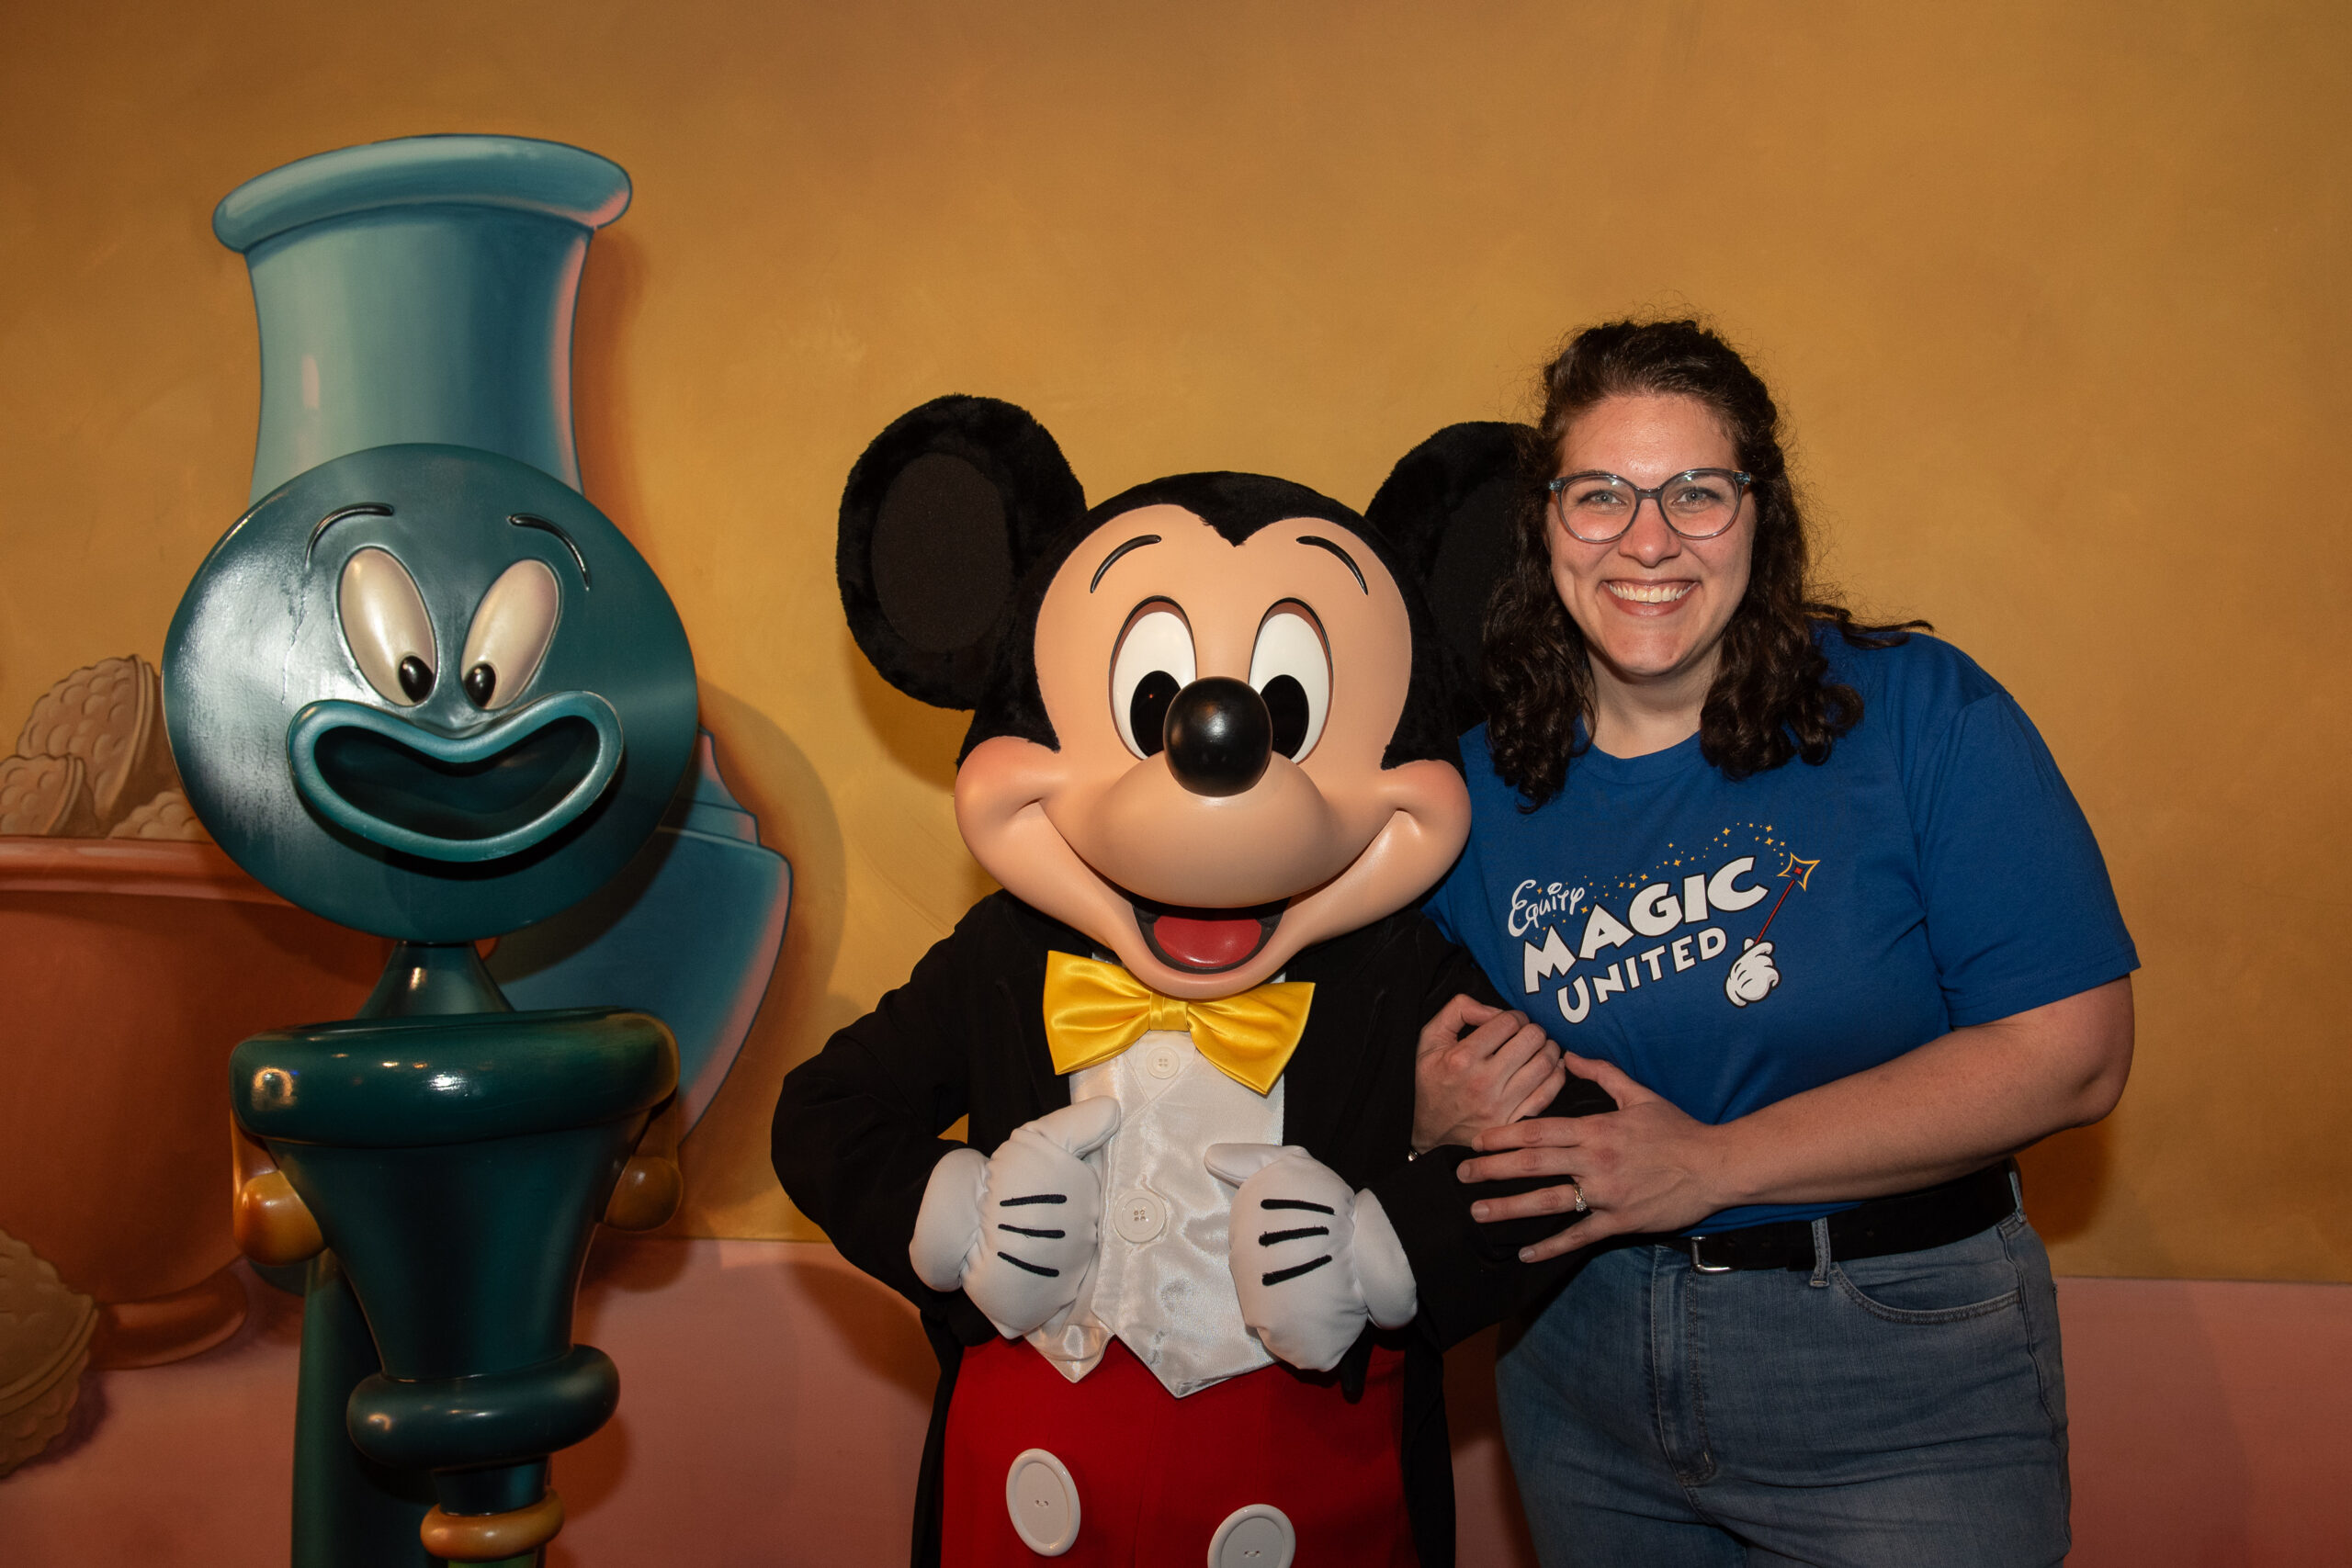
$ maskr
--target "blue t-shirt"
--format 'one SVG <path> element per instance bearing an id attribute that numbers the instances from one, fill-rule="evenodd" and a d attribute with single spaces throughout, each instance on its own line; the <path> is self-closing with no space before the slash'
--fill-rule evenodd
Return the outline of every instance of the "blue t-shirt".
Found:
<path id="1" fill-rule="evenodd" d="M 1483 727 L 1463 739 L 1474 824 L 1463 858 L 1425 907 L 1450 936 L 1471 950 L 1498 989 L 1573 1053 L 1609 1061 L 1696 1119 L 1715 1123 L 1887 1061 L 1956 1028 L 2012 1015 L 2112 981 L 2138 966 L 2094 837 L 2044 744 L 2014 700 L 1962 652 L 1925 635 L 1884 649 L 1858 649 L 1832 633 L 1822 640 L 1834 677 L 1860 692 L 1865 715 L 1820 767 L 1796 761 L 1735 784 L 1702 759 L 1697 736 L 1659 753 L 1622 759 L 1589 750 L 1570 761 L 1563 791 L 1532 813 L 1494 772 Z M 1818 1216 L 1850 1204 L 1742 1206 L 1715 1214 L 1696 1230 Z"/>

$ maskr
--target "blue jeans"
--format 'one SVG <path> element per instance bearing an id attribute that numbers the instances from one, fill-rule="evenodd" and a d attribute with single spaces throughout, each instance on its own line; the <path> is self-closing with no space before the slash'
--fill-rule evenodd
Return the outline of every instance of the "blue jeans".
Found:
<path id="1" fill-rule="evenodd" d="M 2011 1568 L 2061 1562 L 2069 1546 L 2065 1409 L 2054 1289 L 2043 1247 L 2020 1213 L 1974 1236 L 1932 1250 L 1842 1262 L 1828 1258 L 1826 1222 L 1815 1224 L 1815 1269 L 1697 1273 L 1687 1251 L 1638 1244 L 1595 1255 L 1498 1360 L 1501 1420 L 1534 1540 L 1544 1568 L 1707 1568 L 1798 1562 L 1833 1568 Z"/>

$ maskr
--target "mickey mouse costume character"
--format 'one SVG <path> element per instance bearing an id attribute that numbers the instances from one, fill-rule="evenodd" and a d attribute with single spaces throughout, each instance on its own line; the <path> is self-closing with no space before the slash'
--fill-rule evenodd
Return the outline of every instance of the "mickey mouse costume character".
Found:
<path id="1" fill-rule="evenodd" d="M 916 1302 L 943 1369 L 915 1512 L 917 1564 L 1091 1563 L 1451 1563 L 1454 1525 L 1438 1353 L 1516 1292 L 1516 1239 L 1472 1224 L 1455 1150 L 1408 1164 L 1419 1030 L 1457 991 L 1493 998 L 1474 964 L 1411 906 L 1454 862 L 1469 820 L 1455 739 L 1464 719 L 1423 584 L 1468 649 L 1501 548 L 1511 467 L 1510 426 L 1455 425 L 1407 457 L 1363 517 L 1306 487 L 1265 476 L 1203 472 L 1148 482 L 1091 509 L 1047 432 L 1011 404 L 955 396 L 902 415 L 855 465 L 842 503 L 837 570 L 851 629 L 881 674 L 911 696 L 975 711 L 956 778 L 957 824 L 973 854 L 1006 890 L 981 901 L 881 1004 L 786 1077 L 775 1116 L 772 1157 L 786 1190 L 853 1262 Z M 1577 1080 L 1553 1113 L 1611 1107 Z M 938 1135 L 968 1115 L 968 1145 Z"/>

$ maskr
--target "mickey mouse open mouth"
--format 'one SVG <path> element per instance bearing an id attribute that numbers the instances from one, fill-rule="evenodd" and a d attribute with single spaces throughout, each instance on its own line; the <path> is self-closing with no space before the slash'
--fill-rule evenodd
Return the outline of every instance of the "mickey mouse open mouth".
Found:
<path id="1" fill-rule="evenodd" d="M 288 756 L 297 790 L 306 804 L 334 825 L 385 849 L 445 863 L 481 863 L 518 853 L 544 840 L 586 811 L 606 789 L 624 756 L 620 723 L 610 704 L 592 692 L 569 692 L 543 697 L 463 736 L 449 734 L 363 704 L 334 699 L 304 706 L 288 733 Z"/>
<path id="2" fill-rule="evenodd" d="M 1204 975 L 1230 971 L 1249 962 L 1270 942 L 1287 906 L 1287 899 L 1243 908 L 1202 908 L 1163 904 L 1127 892 L 1143 941 L 1155 957 L 1174 969 Z"/>

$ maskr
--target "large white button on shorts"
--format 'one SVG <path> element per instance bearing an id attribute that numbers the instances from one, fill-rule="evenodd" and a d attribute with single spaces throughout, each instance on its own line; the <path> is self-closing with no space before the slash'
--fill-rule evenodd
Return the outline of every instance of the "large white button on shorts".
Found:
<path id="1" fill-rule="evenodd" d="M 1207 1568 L 1290 1568 L 1297 1543 L 1294 1528 L 1284 1513 L 1270 1505 L 1260 1504 L 1244 1506 L 1227 1517 L 1214 1534 L 1207 1551 Z"/>
<path id="2" fill-rule="evenodd" d="M 1006 1499 L 1012 1523 L 1020 1539 L 1037 1555 L 1048 1557 L 1063 1555 L 1075 1543 L 1081 1520 L 1079 1493 L 1067 1469 L 1056 1456 L 1041 1449 L 1029 1449 L 1017 1456 L 1009 1470 L 1006 1483 Z M 1287 1549 L 1282 1562 L 1288 1563 Z"/>
<path id="3" fill-rule="evenodd" d="M 1111 1203 L 1111 1215 L 1114 1230 L 1127 1243 L 1139 1246 L 1159 1236 L 1166 1225 L 1168 1214 L 1167 1205 L 1159 1196 L 1139 1187 L 1121 1194 Z"/>

